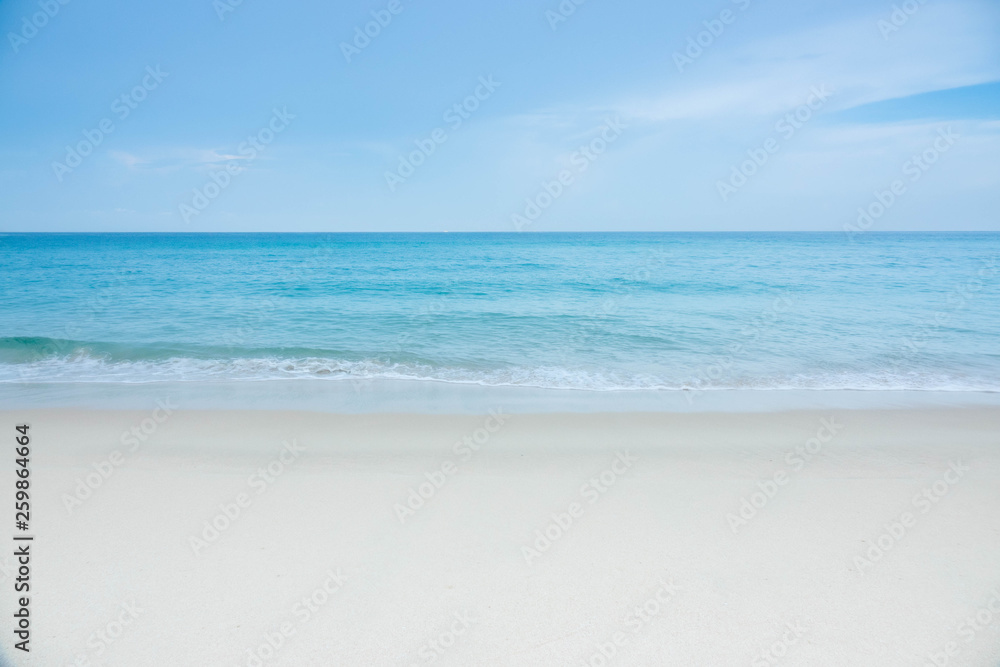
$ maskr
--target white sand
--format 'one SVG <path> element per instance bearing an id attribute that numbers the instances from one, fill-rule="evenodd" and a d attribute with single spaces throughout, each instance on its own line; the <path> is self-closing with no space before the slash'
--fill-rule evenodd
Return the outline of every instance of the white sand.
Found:
<path id="1" fill-rule="evenodd" d="M 12 444 L 14 423 L 30 422 L 33 441 L 33 633 L 31 661 L 15 655 L 16 664 L 67 665 L 84 656 L 94 665 L 255 665 L 248 656 L 284 627 L 292 632 L 264 665 L 412 665 L 527 665 L 920 665 L 955 641 L 949 664 L 995 666 L 1000 653 L 1000 493 L 1000 412 L 994 408 L 737 414 L 606 414 L 513 415 L 465 462 L 452 445 L 487 425 L 486 415 L 331 415 L 318 413 L 185 411 L 173 413 L 134 453 L 120 443 L 122 433 L 150 418 L 151 412 L 42 410 L 1 413 Z M 726 517 L 779 470 L 788 475 L 764 507 L 734 534 Z M 232 523 L 196 555 L 189 540 L 242 493 L 251 500 Z M 117 449 L 122 464 L 70 514 L 64 498 Z M 574 502 L 580 507 L 568 530 L 528 564 L 523 548 Z M 444 465 L 447 482 L 402 524 L 394 506 Z M 798 470 L 784 456 L 816 435 L 824 417 L 844 427 Z M 270 484 L 247 479 L 293 440 L 305 448 Z M 904 511 L 913 517 L 877 563 L 856 562 Z M 932 505 L 913 497 L 945 476 L 952 461 L 967 467 Z M 580 489 L 624 453 L 615 480 L 604 492 Z M 0 609 L 9 620 L 13 593 L 5 578 Z M 12 497 L 12 445 L 1 465 Z M 988 624 L 961 625 L 982 608 L 992 615 Z M 312 612 L 298 601 L 312 594 Z M 10 657 L 9 629 L 2 642 Z M 782 657 L 763 657 L 769 646 Z"/>

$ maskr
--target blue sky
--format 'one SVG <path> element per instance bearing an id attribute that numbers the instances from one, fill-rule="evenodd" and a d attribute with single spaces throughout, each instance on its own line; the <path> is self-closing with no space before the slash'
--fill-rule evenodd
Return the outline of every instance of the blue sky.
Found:
<path id="1" fill-rule="evenodd" d="M 842 230 L 899 182 L 903 185 L 868 230 L 999 230 L 1000 221 L 1000 4 L 990 1 L 909 0 L 900 2 L 732 0 L 699 2 L 513 0 L 491 3 L 415 0 L 277 3 L 267 0 L 181 0 L 165 4 L 88 0 L 4 0 L 0 13 L 0 229 L 7 231 L 293 231 Z"/>

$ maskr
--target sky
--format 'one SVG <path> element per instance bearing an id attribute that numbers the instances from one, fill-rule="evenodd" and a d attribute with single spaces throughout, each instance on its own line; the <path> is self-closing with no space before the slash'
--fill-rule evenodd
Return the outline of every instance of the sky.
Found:
<path id="1" fill-rule="evenodd" d="M 634 1 L 576 0 L 290 2 L 267 0 L 177 0 L 167 3 L 101 0 L 1 0 L 0 16 L 0 231 L 597 231 L 807 231 L 1000 230 L 1000 4 L 992 0 L 793 0 Z"/>

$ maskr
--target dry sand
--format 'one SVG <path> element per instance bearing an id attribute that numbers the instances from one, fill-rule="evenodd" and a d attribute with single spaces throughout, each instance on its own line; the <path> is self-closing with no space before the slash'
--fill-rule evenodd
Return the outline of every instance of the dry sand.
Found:
<path id="1" fill-rule="evenodd" d="M 502 424 L 487 415 L 336 415 L 306 412 L 196 411 L 153 412 L 48 410 L 2 412 L 11 445 L 0 467 L 12 490 L 14 424 L 28 422 L 32 439 L 32 660 L 17 652 L 15 664 L 52 665 L 425 665 L 925 665 L 933 658 L 957 665 L 997 665 L 1000 647 L 1000 410 L 951 409 L 922 410 L 704 414 L 650 413 L 507 415 Z M 1 557 L 4 618 L 12 614 L 12 557 Z M 6 629 L 3 645 L 11 661 L 11 636 Z"/>

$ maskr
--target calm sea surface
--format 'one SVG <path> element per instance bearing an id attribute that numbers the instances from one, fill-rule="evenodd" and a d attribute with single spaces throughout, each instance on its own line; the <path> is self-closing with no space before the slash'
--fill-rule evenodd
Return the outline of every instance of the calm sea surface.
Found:
<path id="1" fill-rule="evenodd" d="M 9 234 L 0 236 L 0 383 L 247 381 L 308 378 L 326 382 L 378 378 L 585 390 L 794 389 L 1000 390 L 1000 234 L 865 234 L 852 241 L 842 234 L 567 233 L 563 234 Z"/>

